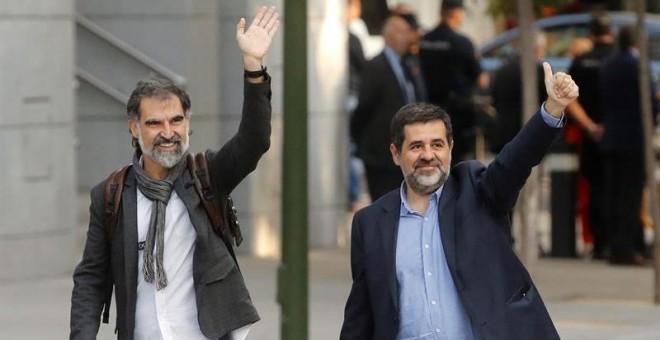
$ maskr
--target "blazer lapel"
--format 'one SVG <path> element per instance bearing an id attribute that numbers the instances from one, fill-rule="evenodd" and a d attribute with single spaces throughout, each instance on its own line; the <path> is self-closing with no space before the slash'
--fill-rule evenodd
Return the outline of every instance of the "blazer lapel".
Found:
<path id="1" fill-rule="evenodd" d="M 439 221 L 441 238 L 448 266 L 451 272 L 455 272 L 456 268 L 456 258 L 455 235 L 456 231 L 454 213 L 455 201 L 455 197 L 457 193 L 455 180 L 451 177 L 445 182 L 441 195 L 439 203 Z"/>
<path id="2" fill-rule="evenodd" d="M 381 228 L 382 239 L 387 271 L 386 275 L 391 297 L 396 310 L 399 308 L 398 303 L 398 282 L 396 276 L 396 250 L 400 212 L 400 207 L 401 203 L 399 191 L 394 194 L 389 194 L 388 200 L 382 204 L 384 212 L 378 223 Z"/>
<path id="3" fill-rule="evenodd" d="M 175 191 L 186 207 L 191 221 L 198 237 L 201 237 L 205 239 L 208 237 L 208 228 L 204 228 L 207 224 L 207 216 L 199 196 L 196 191 L 194 180 L 188 171 L 185 171 L 180 178 L 174 182 L 174 189 Z"/>
<path id="4" fill-rule="evenodd" d="M 137 247 L 138 237 L 137 206 L 137 190 L 135 173 L 130 170 L 124 183 L 124 189 L 122 195 L 123 225 L 124 241 L 124 266 L 125 270 L 124 274 L 127 286 L 127 309 L 127 320 L 129 324 L 129 329 L 133 329 L 131 325 L 134 321 L 135 309 L 136 304 L 138 251 Z"/>

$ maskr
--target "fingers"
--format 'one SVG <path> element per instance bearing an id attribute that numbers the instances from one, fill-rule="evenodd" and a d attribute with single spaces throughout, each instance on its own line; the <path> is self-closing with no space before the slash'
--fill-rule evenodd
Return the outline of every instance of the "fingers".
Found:
<path id="1" fill-rule="evenodd" d="M 245 18 L 241 18 L 237 24 L 236 27 L 237 33 L 236 31 L 237 36 L 244 34 L 246 21 Z"/>
<path id="2" fill-rule="evenodd" d="M 553 78 L 552 68 L 548 62 L 543 62 L 544 76 L 546 80 L 549 80 Z"/>
<path id="3" fill-rule="evenodd" d="M 268 31 L 274 26 L 274 22 L 277 20 L 278 14 L 274 5 L 269 8 L 263 5 L 259 10 L 252 23 L 252 24 L 265 29 Z"/>
<path id="4" fill-rule="evenodd" d="M 269 19 L 264 27 L 264 29 L 268 32 L 270 36 L 273 36 L 276 31 L 279 24 L 278 16 L 278 12 L 274 12 Z M 270 8 L 274 10 L 274 6 Z"/>
<path id="5" fill-rule="evenodd" d="M 558 72 L 555 76 L 555 82 L 556 80 L 555 88 L 555 92 L 558 98 L 577 98 L 579 91 L 578 87 L 574 81 L 572 80 L 571 76 L 567 74 L 562 72 Z"/>
<path id="6" fill-rule="evenodd" d="M 265 6 L 261 6 L 263 7 L 260 7 L 251 24 L 251 25 L 255 25 L 259 26 L 264 17 L 265 13 L 266 15 L 267 7 Z"/>

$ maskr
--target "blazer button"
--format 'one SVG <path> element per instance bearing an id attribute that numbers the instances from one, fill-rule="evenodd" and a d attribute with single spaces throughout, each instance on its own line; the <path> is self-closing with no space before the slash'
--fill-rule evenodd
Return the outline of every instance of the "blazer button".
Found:
<path id="1" fill-rule="evenodd" d="M 394 316 L 393 319 L 394 321 L 398 321 L 398 316 Z"/>

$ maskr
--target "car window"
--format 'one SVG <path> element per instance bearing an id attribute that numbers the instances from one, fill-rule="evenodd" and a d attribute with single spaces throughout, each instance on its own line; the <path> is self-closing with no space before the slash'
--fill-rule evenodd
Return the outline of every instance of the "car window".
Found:
<path id="1" fill-rule="evenodd" d="M 546 57 L 551 58 L 558 58 L 567 56 L 569 47 L 573 40 L 578 37 L 583 37 L 587 35 L 587 27 L 583 25 L 579 26 L 574 26 L 554 27 L 545 31 L 547 42 Z"/>
<path id="2" fill-rule="evenodd" d="M 546 58 L 559 58 L 567 56 L 568 49 L 572 41 L 577 37 L 588 37 L 588 29 L 586 25 L 573 25 L 571 26 L 561 26 L 553 27 L 544 31 L 546 35 L 547 43 Z M 489 58 L 494 58 L 501 59 L 518 52 L 520 44 L 520 38 L 515 38 L 492 49 L 484 53 L 482 57 Z M 660 29 L 649 29 L 649 55 L 652 60 L 660 60 Z"/>
<path id="3" fill-rule="evenodd" d="M 570 43 L 575 37 L 584 36 L 587 34 L 587 30 L 586 26 L 563 26 L 561 27 L 554 27 L 544 31 L 547 41 L 547 45 L 546 56 L 550 58 L 562 57 L 566 56 Z M 520 44 L 520 40 L 518 37 L 507 42 L 484 53 L 482 57 L 491 58 L 504 58 L 518 51 Z"/>

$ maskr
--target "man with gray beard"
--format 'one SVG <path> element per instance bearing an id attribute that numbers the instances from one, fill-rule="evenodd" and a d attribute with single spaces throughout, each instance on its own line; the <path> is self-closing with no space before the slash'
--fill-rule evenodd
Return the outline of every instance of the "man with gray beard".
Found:
<path id="1" fill-rule="evenodd" d="M 205 210 L 206 204 L 197 192 L 196 180 L 187 167 L 191 102 L 187 92 L 165 78 L 151 77 L 138 83 L 127 103 L 128 125 L 135 151 L 132 163 L 125 174 L 118 214 L 112 216 L 106 206 L 104 188 L 113 182 L 109 179 L 92 188 L 89 227 L 83 256 L 73 275 L 74 285 L 71 302 L 70 339 L 95 339 L 99 328 L 102 309 L 108 311 L 109 295 L 114 287 L 117 314 L 115 332 L 119 339 L 205 339 L 244 340 L 251 325 L 260 320 L 234 258 L 232 249 L 215 230 Z M 261 63 L 279 26 L 278 14 L 275 8 L 262 7 L 248 28 L 243 17 L 236 26 L 236 37 L 243 56 L 244 78 L 243 116 L 236 135 L 219 150 L 205 152 L 211 190 L 204 192 L 204 199 L 221 205 L 239 182 L 255 169 L 260 158 L 269 148 L 271 128 L 270 77 Z M 108 316 L 104 314 L 103 320 L 106 324 Z"/>
<path id="2" fill-rule="evenodd" d="M 351 264 L 353 283 L 346 305 L 340 340 L 502 339 L 559 339 L 558 334 L 539 294 L 528 273 L 513 251 L 509 214 L 532 168 L 540 162 L 563 125 L 565 107 L 578 97 L 578 88 L 567 73 L 553 74 L 549 64 L 544 63 L 544 77 L 547 99 L 538 111 L 488 167 L 474 160 L 459 163 L 450 170 L 453 132 L 449 116 L 441 107 L 429 104 L 409 104 L 400 109 L 392 119 L 390 152 L 394 162 L 402 171 L 405 179 L 399 188 L 386 194 L 369 206 L 355 214 L 352 227 Z"/>

